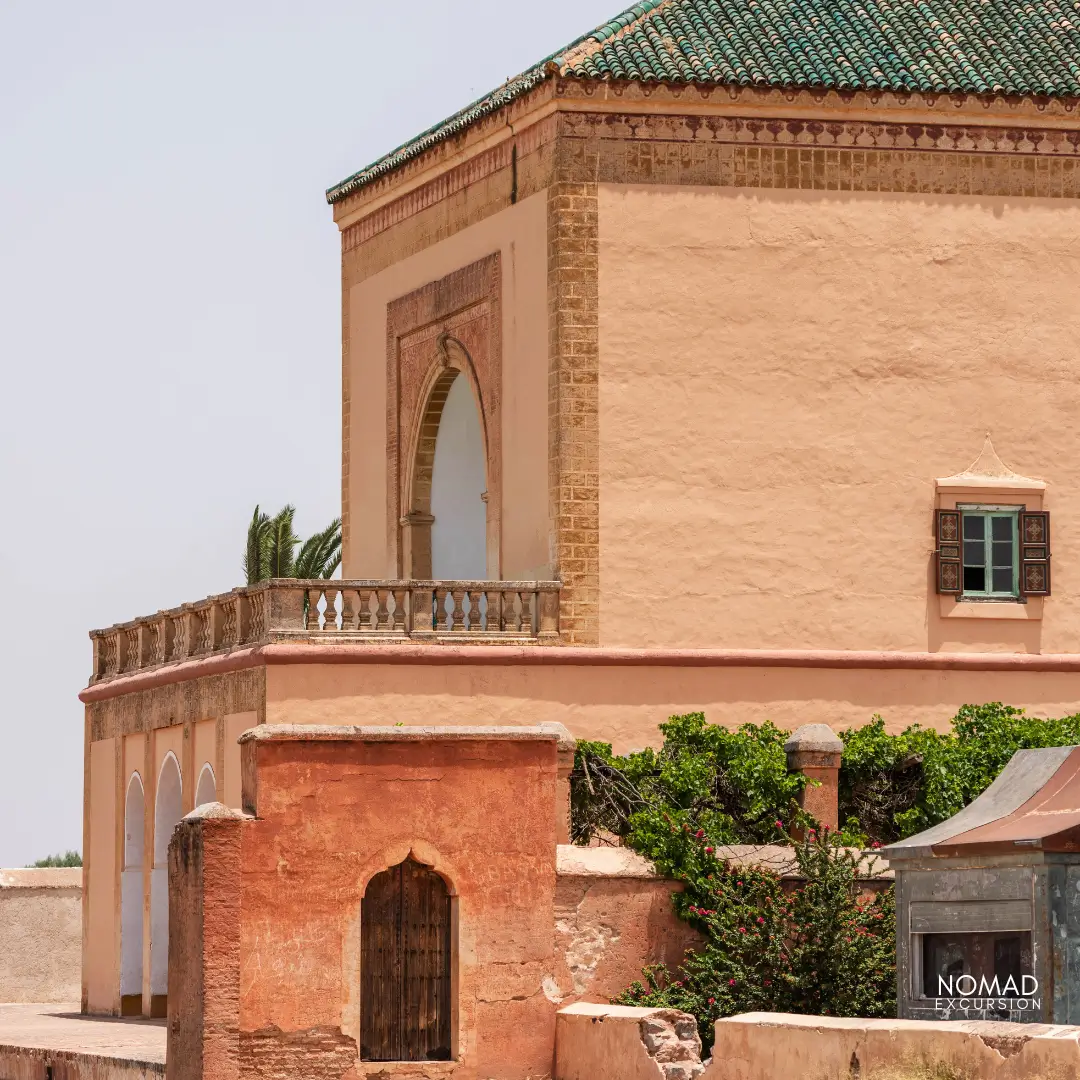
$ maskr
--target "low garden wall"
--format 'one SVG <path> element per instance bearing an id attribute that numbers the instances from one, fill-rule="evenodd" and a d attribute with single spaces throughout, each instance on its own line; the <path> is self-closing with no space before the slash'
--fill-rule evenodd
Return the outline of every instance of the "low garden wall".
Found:
<path id="1" fill-rule="evenodd" d="M 0 869 L 0 1002 L 78 1003 L 81 994 L 82 872 L 81 868 L 49 868 L 45 869 Z"/>
<path id="2" fill-rule="evenodd" d="M 771 1013 L 749 1013 L 716 1021 L 712 1059 L 703 1063 L 693 1017 L 673 1010 L 578 1004 L 562 1009 L 557 1016 L 555 1080 L 797 1080 L 1067 1080 L 1080 1075 L 1080 1027 L 965 1021 L 948 1022 L 818 1017 Z"/>

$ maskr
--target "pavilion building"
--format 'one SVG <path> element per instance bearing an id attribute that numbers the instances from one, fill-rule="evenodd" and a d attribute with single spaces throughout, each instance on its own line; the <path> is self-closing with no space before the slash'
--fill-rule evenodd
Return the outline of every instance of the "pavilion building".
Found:
<path id="1" fill-rule="evenodd" d="M 167 846 L 177 820 L 202 801 L 240 808 L 242 732 L 266 724 L 564 724 L 573 736 L 609 740 L 620 750 L 650 742 L 669 713 L 702 709 L 715 723 L 858 724 L 881 712 L 890 726 L 945 723 L 961 703 L 998 700 L 1053 715 L 1080 711 L 1080 459 L 1076 436 L 1080 226 L 1080 14 L 1059 0 L 847 4 L 740 0 L 645 0 L 328 191 L 342 243 L 342 581 L 263 583 L 93 632 L 94 662 L 86 702 L 83 1010 L 161 1015 L 167 990 Z M 323 436 L 329 412 L 304 421 Z"/>

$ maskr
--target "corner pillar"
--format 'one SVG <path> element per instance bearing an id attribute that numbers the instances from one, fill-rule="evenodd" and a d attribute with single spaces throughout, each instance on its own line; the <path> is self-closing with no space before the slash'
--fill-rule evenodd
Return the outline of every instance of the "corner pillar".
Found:
<path id="1" fill-rule="evenodd" d="M 244 815 L 215 802 L 199 806 L 180 821 L 169 844 L 169 946 L 166 1080 L 239 1080 L 240 902 L 241 837 Z"/>
<path id="2" fill-rule="evenodd" d="M 843 743 L 827 724 L 807 724 L 796 730 L 785 744 L 788 772 L 799 772 L 815 783 L 809 783 L 804 787 L 800 799 L 801 807 L 822 824 L 834 830 L 839 827 L 838 789 Z"/>

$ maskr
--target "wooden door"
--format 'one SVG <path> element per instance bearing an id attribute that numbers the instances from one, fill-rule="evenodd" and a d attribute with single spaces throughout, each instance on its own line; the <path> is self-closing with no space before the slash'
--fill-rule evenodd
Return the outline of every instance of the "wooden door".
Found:
<path id="1" fill-rule="evenodd" d="M 440 876 L 410 859 L 372 877 L 361 905 L 361 1059 L 372 1061 L 450 1060 L 451 1054 L 450 973 L 451 948 L 450 897 Z"/>

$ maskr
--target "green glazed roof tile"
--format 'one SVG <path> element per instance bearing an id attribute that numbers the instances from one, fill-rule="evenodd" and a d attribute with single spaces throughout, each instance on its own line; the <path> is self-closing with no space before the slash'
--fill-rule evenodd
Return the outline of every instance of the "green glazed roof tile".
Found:
<path id="1" fill-rule="evenodd" d="M 1080 0 L 643 0 L 327 192 L 332 203 L 528 92 L 553 73 L 585 79 L 756 86 L 766 88 L 861 90 L 934 93 L 963 93 L 1064 98 L 1080 96 Z"/>

